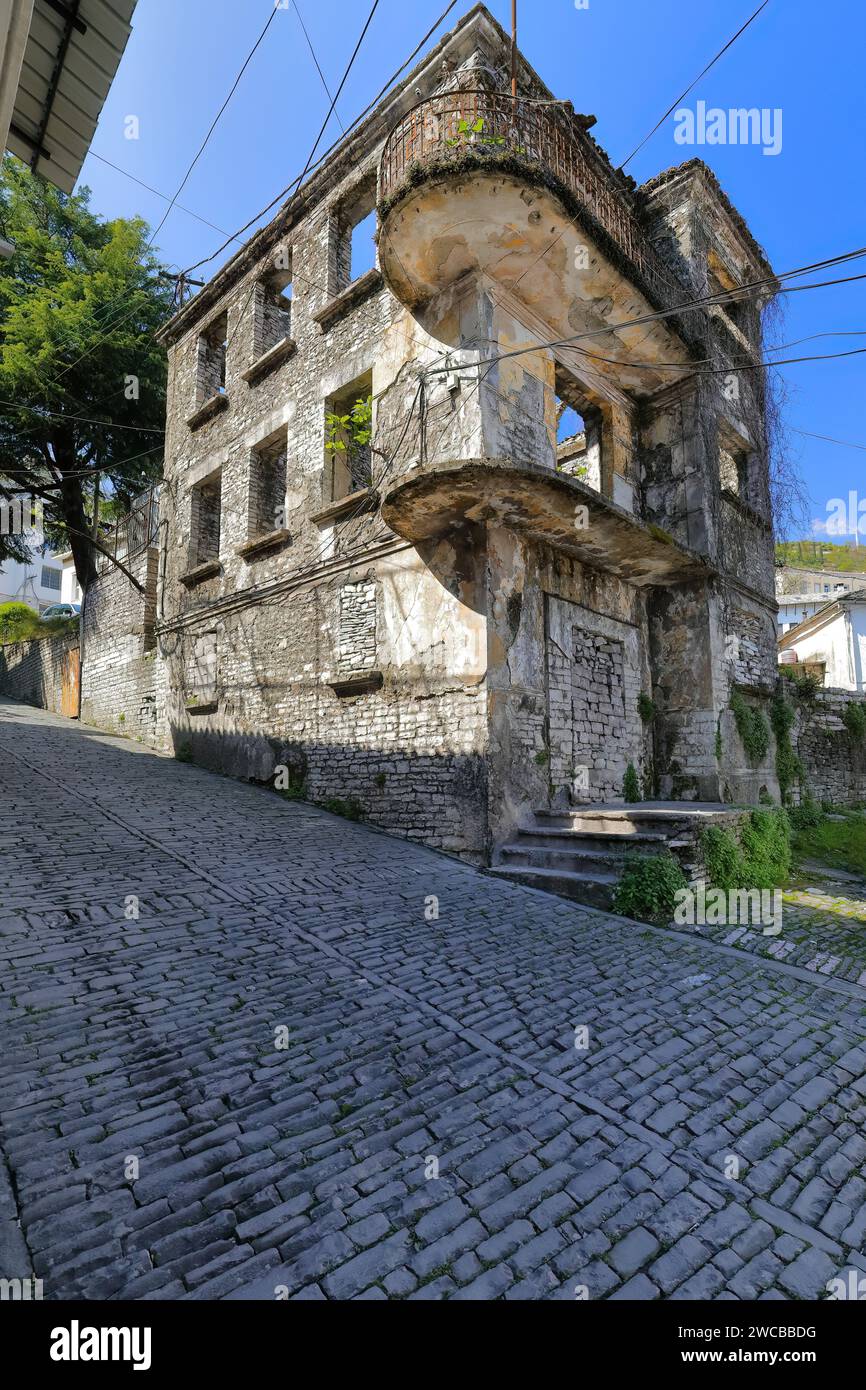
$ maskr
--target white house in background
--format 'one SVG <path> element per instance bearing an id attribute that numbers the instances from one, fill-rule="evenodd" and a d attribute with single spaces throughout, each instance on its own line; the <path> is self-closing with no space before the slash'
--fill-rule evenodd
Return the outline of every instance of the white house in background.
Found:
<path id="1" fill-rule="evenodd" d="M 824 664 L 824 687 L 854 691 L 866 691 L 866 591 L 853 590 L 822 604 L 819 610 L 784 633 L 779 640 L 779 653 L 795 652 L 797 664 Z"/>
<path id="2" fill-rule="evenodd" d="M 866 576 L 858 573 L 846 573 L 789 566 L 782 566 L 777 571 L 775 585 L 779 610 L 777 618 L 778 636 L 782 635 L 816 613 L 822 607 L 841 594 L 866 589 Z"/>
<path id="3" fill-rule="evenodd" d="M 812 616 L 821 608 L 833 601 L 830 595 L 786 594 L 778 596 L 777 630 L 780 637 L 806 619 Z"/>
<path id="4" fill-rule="evenodd" d="M 71 550 L 55 557 L 62 565 L 61 593 L 59 597 L 59 602 L 78 604 L 82 604 L 82 590 L 77 578 Z"/>
<path id="5" fill-rule="evenodd" d="M 29 561 L 22 563 L 10 561 L 0 566 L 0 603 L 15 601 L 25 603 L 40 613 L 50 605 L 61 601 L 63 570 L 58 558 L 50 553 L 43 555 L 34 547 Z M 33 543 L 28 536 L 28 543 L 32 545 L 41 544 L 41 539 Z"/>

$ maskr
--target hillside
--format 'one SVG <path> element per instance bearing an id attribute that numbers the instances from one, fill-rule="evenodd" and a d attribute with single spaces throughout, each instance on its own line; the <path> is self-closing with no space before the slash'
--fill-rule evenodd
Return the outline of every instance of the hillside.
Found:
<path id="1" fill-rule="evenodd" d="M 830 571 L 866 573 L 866 546 L 834 544 L 828 540 L 809 540 L 776 543 L 776 558 L 778 563 Z"/>

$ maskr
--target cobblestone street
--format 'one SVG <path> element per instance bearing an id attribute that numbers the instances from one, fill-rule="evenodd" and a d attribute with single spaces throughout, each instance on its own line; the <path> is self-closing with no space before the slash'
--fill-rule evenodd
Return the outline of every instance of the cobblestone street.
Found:
<path id="1" fill-rule="evenodd" d="M 645 927 L 489 878 L 458 862 L 262 790 L 215 776 L 26 706 L 0 702 L 0 957 L 0 1115 L 5 1172 L 0 1168 L 1 1276 L 41 1276 L 47 1298 L 818 1299 L 835 1276 L 866 1267 L 866 987 L 715 941 Z"/>

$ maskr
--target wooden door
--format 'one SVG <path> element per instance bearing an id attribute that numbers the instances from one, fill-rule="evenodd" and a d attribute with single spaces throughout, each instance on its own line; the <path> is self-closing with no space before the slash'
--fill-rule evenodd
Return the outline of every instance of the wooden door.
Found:
<path id="1" fill-rule="evenodd" d="M 80 657 L 79 648 L 74 648 L 63 654 L 61 672 L 61 714 L 67 717 L 74 718 L 78 717 L 79 711 Z"/>

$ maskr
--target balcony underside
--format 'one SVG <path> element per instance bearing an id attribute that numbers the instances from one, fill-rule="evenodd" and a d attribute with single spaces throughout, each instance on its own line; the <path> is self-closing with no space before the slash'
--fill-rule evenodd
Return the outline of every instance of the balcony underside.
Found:
<path id="1" fill-rule="evenodd" d="M 627 328 L 617 326 L 658 313 L 662 297 L 669 304 L 683 303 L 690 295 L 670 277 L 670 284 L 651 286 L 642 273 L 590 218 L 578 219 L 571 193 L 528 163 L 524 175 L 486 155 L 467 167 L 420 166 L 381 210 L 380 266 L 392 292 L 412 309 L 424 308 L 427 329 L 448 342 L 448 294 L 444 294 L 441 332 L 437 332 L 435 301 L 459 282 L 479 271 L 509 291 L 549 328 L 552 341 L 594 335 L 577 343 L 593 370 L 620 389 L 647 396 L 693 371 L 685 329 L 675 316 Z"/>
<path id="2" fill-rule="evenodd" d="M 609 572 L 636 586 L 663 585 L 708 577 L 711 570 L 699 556 L 684 549 L 658 528 L 648 527 L 577 480 L 536 466 L 503 460 L 482 459 L 441 463 L 398 479 L 383 496 L 382 517 L 394 532 L 415 543 L 431 540 L 467 523 L 490 524 L 512 529 L 535 542 L 561 549 L 595 568 Z"/>

